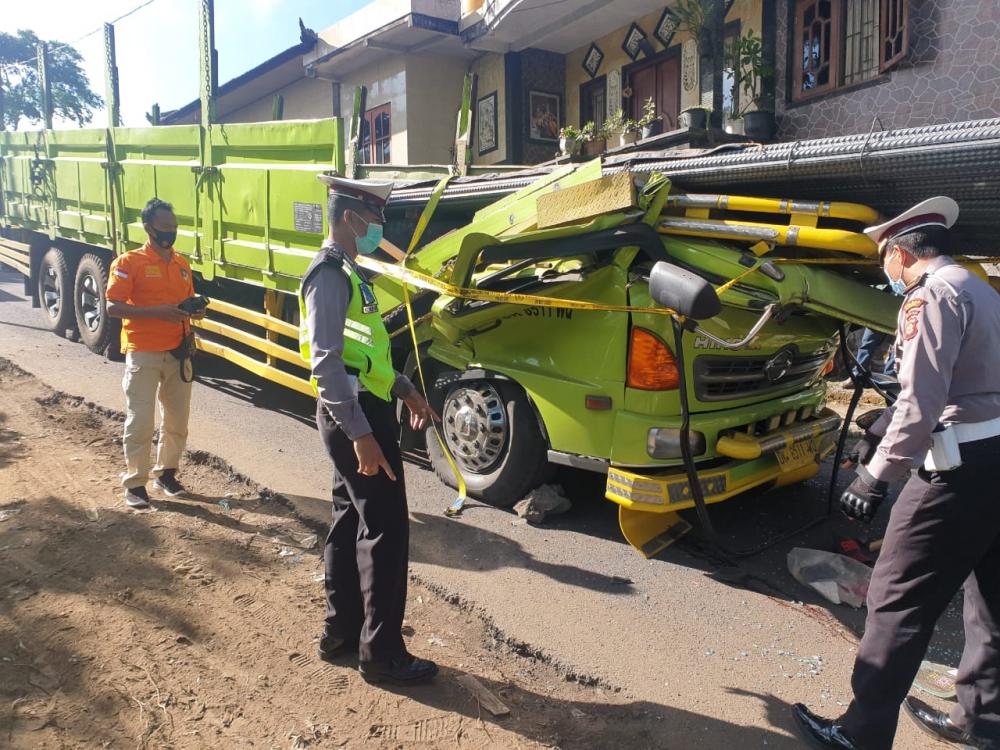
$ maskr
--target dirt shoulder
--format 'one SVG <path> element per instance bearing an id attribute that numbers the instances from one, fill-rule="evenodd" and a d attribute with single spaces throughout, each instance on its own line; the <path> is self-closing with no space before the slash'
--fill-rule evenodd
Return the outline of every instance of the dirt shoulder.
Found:
<path id="1" fill-rule="evenodd" d="M 0 358 L 0 698 L 0 746 L 16 748 L 389 747 L 620 748 L 664 747 L 657 737 L 669 710 L 652 704 L 631 702 L 610 686 L 584 686 L 533 655 L 522 655 L 475 613 L 412 580 L 406 634 L 411 651 L 438 661 L 443 671 L 435 685 L 390 691 L 368 686 L 352 668 L 326 665 L 314 656 L 323 613 L 320 548 L 323 532 L 294 515 L 289 505 L 206 454 L 192 456 L 182 478 L 198 494 L 189 500 L 157 498 L 155 512 L 134 513 L 125 508 L 118 485 L 120 416 L 58 393 Z M 511 715 L 495 719 L 457 680 L 468 673 L 509 706 Z"/>

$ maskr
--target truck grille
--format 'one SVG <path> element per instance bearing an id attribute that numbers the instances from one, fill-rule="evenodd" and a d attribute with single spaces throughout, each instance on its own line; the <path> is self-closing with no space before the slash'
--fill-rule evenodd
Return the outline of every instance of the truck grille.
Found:
<path id="1" fill-rule="evenodd" d="M 765 366 L 781 352 L 766 356 L 728 356 L 706 355 L 697 358 L 694 365 L 695 391 L 697 398 L 704 402 L 731 400 L 764 395 L 802 385 L 816 376 L 829 358 L 829 352 L 825 350 L 806 354 L 801 354 L 794 350 L 783 350 L 791 353 L 791 362 L 780 377 L 768 377 Z"/>

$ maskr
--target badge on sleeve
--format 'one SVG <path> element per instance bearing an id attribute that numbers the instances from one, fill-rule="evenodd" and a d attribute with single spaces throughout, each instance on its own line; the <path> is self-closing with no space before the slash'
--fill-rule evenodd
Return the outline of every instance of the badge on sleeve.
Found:
<path id="1" fill-rule="evenodd" d="M 377 300 L 369 284 L 362 281 L 359 285 L 361 295 L 362 313 L 367 314 L 378 312 L 379 309 Z"/>
<path id="2" fill-rule="evenodd" d="M 918 333 L 922 307 L 926 304 L 925 299 L 915 298 L 905 302 L 902 309 L 903 317 L 903 322 L 902 337 L 904 341 L 912 340 Z"/>

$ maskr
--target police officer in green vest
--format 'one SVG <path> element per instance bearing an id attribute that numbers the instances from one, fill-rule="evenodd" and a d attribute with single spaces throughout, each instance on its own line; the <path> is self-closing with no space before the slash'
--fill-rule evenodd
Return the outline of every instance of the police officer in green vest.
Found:
<path id="1" fill-rule="evenodd" d="M 318 397 L 317 422 L 324 445 L 334 464 L 333 519 L 325 547 L 326 624 L 320 644 L 320 658 L 336 664 L 357 658 L 360 672 L 366 680 L 411 684 L 431 680 L 439 671 L 433 662 L 415 658 L 406 651 L 401 633 L 406 598 L 408 559 L 408 513 L 394 399 L 402 399 L 408 408 L 412 427 L 421 431 L 436 415 L 407 377 L 393 371 L 390 343 L 373 290 L 355 261 L 358 255 L 373 253 L 381 241 L 385 206 L 393 185 L 388 182 L 349 180 L 318 174 L 328 186 L 329 235 L 302 280 L 299 297 L 301 321 L 300 347 L 303 358 L 311 364 L 312 381 Z"/>

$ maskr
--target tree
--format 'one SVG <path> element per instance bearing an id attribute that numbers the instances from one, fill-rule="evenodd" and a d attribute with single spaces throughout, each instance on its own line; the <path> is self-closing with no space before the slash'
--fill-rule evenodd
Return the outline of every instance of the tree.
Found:
<path id="1" fill-rule="evenodd" d="M 37 63 L 37 45 L 42 41 L 31 30 L 19 30 L 16 34 L 0 33 L 0 102 L 2 109 L 0 128 L 16 129 L 22 118 L 32 123 L 42 122 Z M 82 57 L 74 47 L 49 41 L 49 74 L 53 116 L 77 123 L 81 127 L 90 122 L 96 109 L 103 105 L 103 99 L 91 89 L 88 77 L 81 67 Z"/>

